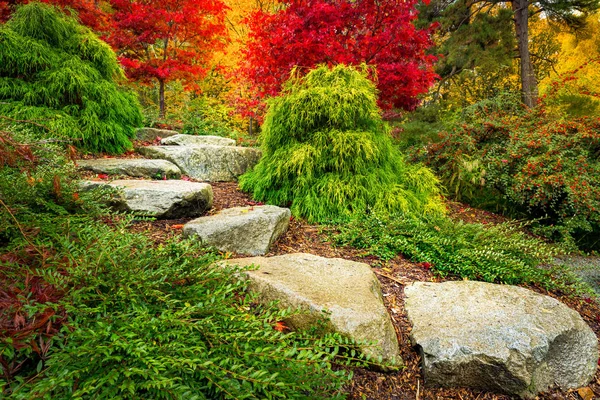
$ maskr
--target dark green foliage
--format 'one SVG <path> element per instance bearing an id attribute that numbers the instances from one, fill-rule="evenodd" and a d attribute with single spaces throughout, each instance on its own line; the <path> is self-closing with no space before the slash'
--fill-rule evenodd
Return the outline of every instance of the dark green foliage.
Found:
<path id="1" fill-rule="evenodd" d="M 253 193 L 255 199 L 269 203 L 290 206 L 293 214 L 311 221 L 324 221 L 374 210 L 390 212 L 398 210 L 420 214 L 444 212 L 439 196 L 438 181 L 428 169 L 421 166 L 407 164 L 401 154 L 393 147 L 388 126 L 382 120 L 376 102 L 376 88 L 367 77 L 367 71 L 341 65 L 330 69 L 323 65 L 303 77 L 292 76 L 281 96 L 271 100 L 261 136 L 263 157 L 258 165 L 240 179 L 240 188 Z"/>
<path id="2" fill-rule="evenodd" d="M 505 100 L 500 102 L 488 101 L 472 107 L 464 115 L 463 123 L 444 135 L 442 141 L 429 146 L 426 159 L 440 174 L 452 193 L 477 206 L 493 206 L 515 216 L 538 220 L 536 232 L 554 239 L 561 239 L 587 249 L 599 249 L 600 215 L 600 122 L 594 118 L 565 118 L 548 113 L 543 106 L 533 109 L 522 108 L 517 102 Z"/>
<path id="3" fill-rule="evenodd" d="M 135 127 L 141 125 L 142 118 L 137 101 L 134 95 L 118 87 L 115 81 L 124 78 L 115 55 L 108 45 L 101 41 L 88 29 L 78 24 L 74 18 L 62 14 L 56 9 L 44 4 L 31 3 L 17 9 L 13 17 L 0 28 L 0 113 L 17 120 L 28 120 L 43 125 L 46 129 L 35 126 L 40 136 L 71 138 L 78 140 L 74 143 L 83 149 L 96 152 L 102 151 L 118 153 L 130 148 Z"/>
<path id="4" fill-rule="evenodd" d="M 68 318 L 59 334 L 53 338 L 53 347 L 43 365 L 42 375 L 31 383 L 25 383 L 26 376 L 20 375 L 10 386 L 11 399 L 29 399 L 45 393 L 51 399 L 84 398 L 110 399 L 117 398 L 181 399 L 186 398 L 215 399 L 220 398 L 333 398 L 349 376 L 345 370 L 333 372 L 330 364 L 340 343 L 340 336 L 330 335 L 320 339 L 296 333 L 284 334 L 273 329 L 274 324 L 287 316 L 290 312 L 256 306 L 255 299 L 244 295 L 244 286 L 232 270 L 208 266 L 217 259 L 211 254 L 203 254 L 198 245 L 190 242 L 171 242 L 158 247 L 142 235 L 127 234 L 121 224 L 112 229 L 84 218 L 56 221 L 56 230 L 46 239 L 56 253 L 43 273 L 44 280 L 68 292 L 58 305 L 65 308 Z M 66 276 L 50 272 L 64 267 Z M 69 258 L 66 266 L 62 257 Z"/>
<path id="5" fill-rule="evenodd" d="M 447 218 L 423 219 L 404 214 L 387 216 L 367 216 L 333 227 L 340 232 L 332 237 L 337 243 L 361 249 L 367 249 L 369 254 L 388 260 L 401 253 L 414 262 L 420 262 L 442 276 L 451 275 L 469 279 L 511 284 L 537 284 L 546 288 L 591 293 L 562 267 L 540 267 L 541 264 L 550 264 L 558 249 L 523 233 L 522 226 L 507 223 L 495 226 L 455 222 Z"/>

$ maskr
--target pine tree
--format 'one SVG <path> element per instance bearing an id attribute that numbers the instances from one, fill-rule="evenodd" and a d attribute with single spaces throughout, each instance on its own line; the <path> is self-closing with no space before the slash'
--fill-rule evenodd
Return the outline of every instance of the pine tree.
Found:
<path id="1" fill-rule="evenodd" d="M 0 28 L 0 114 L 13 119 L 33 122 L 32 126 L 42 136 L 73 138 L 76 146 L 88 151 L 118 153 L 130 148 L 135 126 L 141 125 L 142 117 L 136 97 L 116 84 L 124 78 L 113 51 L 87 28 L 82 26 L 73 18 L 46 4 L 31 3 L 18 8 L 12 18 Z"/>

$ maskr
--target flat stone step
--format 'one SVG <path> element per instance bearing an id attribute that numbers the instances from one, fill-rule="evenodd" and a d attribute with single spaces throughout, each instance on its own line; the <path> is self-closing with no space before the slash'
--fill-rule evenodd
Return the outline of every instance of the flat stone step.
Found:
<path id="1" fill-rule="evenodd" d="M 161 179 L 165 177 L 170 178 L 179 178 L 181 175 L 181 170 L 174 164 L 166 160 L 152 159 L 134 159 L 103 158 L 99 159 L 78 160 L 77 164 L 80 169 L 92 171 L 98 173 L 113 175 L 126 175 L 134 177 L 140 177 L 157 179 Z"/>
<path id="2" fill-rule="evenodd" d="M 122 211 L 132 212 L 138 215 L 155 217 L 164 219 L 188 217 L 193 218 L 200 216 L 212 207 L 213 199 L 212 187 L 208 184 L 178 180 L 160 180 L 156 181 L 138 180 L 116 180 L 107 182 L 95 181 L 83 181 L 81 185 L 83 189 L 89 189 L 101 187 L 110 187 L 118 190 L 109 204 L 117 210 Z"/>
<path id="3" fill-rule="evenodd" d="M 197 218 L 187 223 L 182 230 L 185 237 L 197 237 L 205 244 L 216 247 L 220 250 L 239 254 L 258 255 L 266 254 L 277 238 L 287 230 L 291 214 L 289 209 L 266 205 L 268 206 L 238 207 L 225 209 L 214 215 Z"/>
<path id="4" fill-rule="evenodd" d="M 136 133 L 136 138 L 139 140 L 152 142 L 158 138 L 164 138 L 176 135 L 180 133 L 172 130 L 144 127 L 137 130 Z"/>
<path id="5" fill-rule="evenodd" d="M 256 270 L 242 272 L 249 280 L 249 290 L 259 293 L 259 299 L 266 303 L 278 300 L 280 308 L 302 309 L 303 313 L 291 317 L 286 323 L 295 330 L 307 329 L 326 318 L 324 329 L 330 332 L 337 332 L 359 341 L 373 342 L 373 346 L 363 346 L 362 351 L 367 355 L 398 366 L 402 365 L 396 334 L 389 315 L 383 303 L 379 281 L 367 264 L 336 258 L 326 258 L 308 254 L 297 253 L 271 257 L 257 257 L 226 260 L 224 263 L 244 267 L 252 265 L 260 267 Z"/>
<path id="6" fill-rule="evenodd" d="M 235 146 L 237 142 L 233 139 L 218 136 L 202 135 L 198 135 L 178 134 L 172 136 L 163 138 L 161 141 L 162 145 L 194 146 L 216 145 L 217 146 Z"/>
<path id="7" fill-rule="evenodd" d="M 405 306 L 409 320 L 412 324 L 411 339 L 421 350 L 423 371 L 426 384 L 435 386 L 454 387 L 468 387 L 512 394 L 528 398 L 555 386 L 565 390 L 583 387 L 591 381 L 596 371 L 598 360 L 598 341 L 594 333 L 577 312 L 557 300 L 520 287 L 470 281 L 434 283 L 417 282 L 405 288 Z"/>
<path id="8" fill-rule="evenodd" d="M 234 181 L 241 175 L 258 163 L 261 156 L 261 149 L 245 147 L 205 145 L 203 146 L 148 146 L 137 148 L 138 152 L 150 158 L 167 160 L 177 165 L 184 174 L 194 179 L 211 182 L 226 181 Z"/>

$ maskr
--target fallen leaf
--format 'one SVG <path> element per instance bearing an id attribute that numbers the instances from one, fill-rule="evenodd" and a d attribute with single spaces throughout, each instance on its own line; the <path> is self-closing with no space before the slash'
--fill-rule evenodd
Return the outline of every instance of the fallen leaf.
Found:
<path id="1" fill-rule="evenodd" d="M 171 226 L 173 230 L 174 229 L 181 229 L 185 226 L 182 224 L 175 224 Z"/>
<path id="2" fill-rule="evenodd" d="M 279 321 L 278 322 L 277 321 L 273 327 L 276 330 L 280 332 L 283 332 L 289 329 L 288 328 L 283 322 Z"/>
<path id="3" fill-rule="evenodd" d="M 580 397 L 584 400 L 592 400 L 595 396 L 594 392 L 588 387 L 582 387 L 584 388 L 579 388 L 577 391 Z"/>

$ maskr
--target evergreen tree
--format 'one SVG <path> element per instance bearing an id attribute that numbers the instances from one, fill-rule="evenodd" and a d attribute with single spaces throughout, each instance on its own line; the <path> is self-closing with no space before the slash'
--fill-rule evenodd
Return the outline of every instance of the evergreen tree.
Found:
<path id="1" fill-rule="evenodd" d="M 340 64 L 332 69 L 322 65 L 303 77 L 293 74 L 280 96 L 270 100 L 261 138 L 263 157 L 255 168 L 241 177 L 240 185 L 243 190 L 251 192 L 257 200 L 291 207 L 292 213 L 315 223 L 361 214 L 374 210 L 380 212 L 404 211 L 420 215 L 428 213 L 444 213 L 444 207 L 439 196 L 440 191 L 437 179 L 430 170 L 422 166 L 408 164 L 392 143 L 388 125 L 382 120 L 377 104 L 377 89 L 368 78 L 367 67 L 363 65 L 363 71 Z"/>
<path id="2" fill-rule="evenodd" d="M 433 20 L 440 21 L 444 42 L 442 46 L 447 60 L 440 71 L 442 78 L 458 73 L 471 62 L 487 62 L 497 56 L 496 60 L 506 63 L 515 53 L 513 42 L 506 39 L 506 34 L 513 24 L 513 36 L 516 40 L 516 54 L 520 61 L 520 77 L 523 102 L 530 107 L 536 105 L 538 96 L 537 80 L 533 65 L 530 48 L 531 44 L 529 28 L 529 18 L 542 12 L 549 19 L 561 22 L 573 28 L 579 28 L 584 24 L 587 14 L 598 9 L 600 2 L 596 0 L 450 0 L 435 0 L 422 8 L 421 19 L 429 23 Z"/>
<path id="3" fill-rule="evenodd" d="M 89 29 L 82 26 L 73 18 L 46 4 L 31 3 L 18 8 L 12 18 L 0 28 L 0 114 L 13 119 L 31 121 L 40 135 L 75 139 L 75 144 L 83 149 L 95 152 L 104 151 L 112 153 L 118 153 L 130 148 L 135 126 L 141 125 L 142 117 L 136 97 L 131 93 L 119 87 L 116 83 L 124 77 L 114 53 L 109 46 L 96 37 Z"/>

